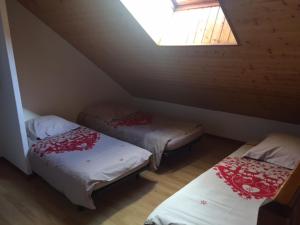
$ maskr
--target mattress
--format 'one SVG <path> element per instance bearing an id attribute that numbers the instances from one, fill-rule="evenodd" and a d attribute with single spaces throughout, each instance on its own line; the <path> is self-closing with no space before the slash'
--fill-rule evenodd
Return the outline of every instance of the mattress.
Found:
<path id="1" fill-rule="evenodd" d="M 30 151 L 29 160 L 33 171 L 47 181 L 51 185 L 63 194 L 74 204 L 88 208 L 95 209 L 94 203 L 91 197 L 92 192 L 118 180 L 127 175 L 140 169 L 148 163 L 151 155 L 148 151 L 133 145 L 108 136 L 84 127 L 53 137 L 44 139 L 33 144 Z"/>
<path id="2" fill-rule="evenodd" d="M 165 148 L 166 151 L 170 151 L 178 149 L 196 140 L 200 137 L 202 136 L 203 132 L 203 128 L 201 127 L 195 127 L 194 129 L 178 137 L 176 137 L 170 140 L 167 144 Z"/>
<path id="3" fill-rule="evenodd" d="M 183 188 L 165 201 L 152 212 L 145 223 L 145 225 L 236 225 L 256 225 L 258 215 L 259 207 L 269 201 L 275 196 L 280 187 L 288 178 L 291 172 L 290 170 L 271 164 L 243 158 L 240 157 L 252 146 L 245 145 L 231 155 L 197 178 Z"/>
<path id="4" fill-rule="evenodd" d="M 147 167 L 149 163 L 149 160 L 146 160 L 145 162 L 134 168 L 130 169 L 126 172 L 120 176 L 117 177 L 110 181 L 99 181 L 96 186 L 95 184 L 94 190 L 98 190 L 103 188 L 122 179 L 135 173 L 140 170 Z"/>

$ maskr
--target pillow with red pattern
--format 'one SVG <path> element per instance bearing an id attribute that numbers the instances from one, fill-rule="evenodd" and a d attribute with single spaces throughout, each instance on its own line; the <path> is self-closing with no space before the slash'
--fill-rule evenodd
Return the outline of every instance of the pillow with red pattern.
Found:
<path id="1" fill-rule="evenodd" d="M 34 139 L 44 139 L 47 137 L 49 137 L 65 133 L 78 128 L 80 127 L 78 124 L 71 122 L 57 116 L 51 115 L 47 116 L 43 116 L 32 119 L 27 121 L 26 124 L 27 135 L 31 138 Z"/>
<path id="2" fill-rule="evenodd" d="M 263 161 L 271 163 L 290 169 L 295 169 L 300 162 L 300 137 L 290 135 L 286 134 L 270 134 L 267 138 L 244 154 L 244 157 L 246 157 Z"/>

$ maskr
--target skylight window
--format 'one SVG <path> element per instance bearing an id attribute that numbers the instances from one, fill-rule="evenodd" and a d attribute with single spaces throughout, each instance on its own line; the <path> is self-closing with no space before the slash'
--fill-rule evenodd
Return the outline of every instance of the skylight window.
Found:
<path id="1" fill-rule="evenodd" d="M 172 45 L 172 46 L 179 45 L 237 45 L 236 39 L 225 16 L 218 0 L 120 0 L 149 35 L 157 45 L 165 46 Z"/>
<path id="2" fill-rule="evenodd" d="M 219 1 L 217 0 L 172 0 L 174 7 L 174 8 L 176 11 L 183 10 L 193 9 L 202 8 L 212 7 L 216 6 L 220 6 Z"/>

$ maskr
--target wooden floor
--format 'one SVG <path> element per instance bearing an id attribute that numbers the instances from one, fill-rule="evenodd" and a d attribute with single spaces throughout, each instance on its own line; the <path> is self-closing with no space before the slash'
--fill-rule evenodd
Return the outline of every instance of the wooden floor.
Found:
<path id="1" fill-rule="evenodd" d="M 139 179 L 133 177 L 110 188 L 96 193 L 95 200 L 97 207 L 96 211 L 88 210 L 80 211 L 63 196 L 52 188 L 38 176 L 32 176 L 28 177 L 24 175 L 4 160 L 0 160 L 0 224 L 7 225 L 97 225 L 101 224 L 110 225 L 142 225 L 145 220 L 151 211 L 163 201 L 216 163 L 239 147 L 241 143 L 230 140 L 209 136 L 204 136 L 193 148 L 191 152 L 184 151 L 172 156 L 163 161 L 161 168 L 158 173 L 145 171 Z"/>

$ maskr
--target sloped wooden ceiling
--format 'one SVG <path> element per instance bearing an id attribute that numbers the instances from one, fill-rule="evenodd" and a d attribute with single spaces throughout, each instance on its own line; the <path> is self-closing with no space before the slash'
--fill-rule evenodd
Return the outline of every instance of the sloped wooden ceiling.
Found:
<path id="1" fill-rule="evenodd" d="M 135 96 L 229 112 L 237 113 L 296 123 L 300 123 L 300 5 L 299 0 L 221 0 L 222 6 L 237 36 L 240 46 L 231 47 L 227 46 L 219 47 L 204 46 L 190 47 L 160 47 L 155 44 L 118 0 L 18 0 L 26 7 L 94 62 L 131 93 Z"/>

